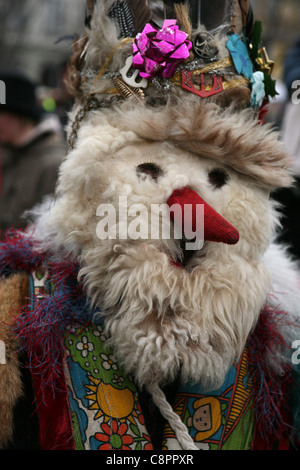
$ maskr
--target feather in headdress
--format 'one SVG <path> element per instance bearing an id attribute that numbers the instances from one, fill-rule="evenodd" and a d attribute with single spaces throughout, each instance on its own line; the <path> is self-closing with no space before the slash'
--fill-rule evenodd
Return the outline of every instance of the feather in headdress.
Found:
<path id="1" fill-rule="evenodd" d="M 133 15 L 128 1 L 117 0 L 112 6 L 109 12 L 109 16 L 115 20 L 118 25 L 120 29 L 120 37 L 123 38 L 130 37 L 134 36 L 135 32 L 135 24 Z"/>
<path id="2" fill-rule="evenodd" d="M 152 24 L 153 22 L 159 30 L 161 28 L 166 17 L 165 14 L 164 2 L 160 0 L 148 0 L 149 5 L 152 13 L 151 20 Z"/>
<path id="3" fill-rule="evenodd" d="M 134 22 L 135 30 L 136 33 L 141 32 L 146 24 L 150 21 L 152 15 L 151 10 L 149 4 L 147 0 L 127 0 L 131 10 Z"/>
<path id="4" fill-rule="evenodd" d="M 151 18 L 151 11 L 147 0 L 116 0 L 112 6 L 109 13 L 110 17 L 114 19 L 119 26 L 120 30 L 120 35 L 122 38 L 135 36 L 139 32 L 141 32 L 147 22 L 149 22 Z"/>

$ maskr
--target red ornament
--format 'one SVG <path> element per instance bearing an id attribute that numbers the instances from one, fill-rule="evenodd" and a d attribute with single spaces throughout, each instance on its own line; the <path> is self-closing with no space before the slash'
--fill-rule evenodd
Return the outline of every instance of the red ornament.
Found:
<path id="1" fill-rule="evenodd" d="M 192 79 L 193 71 L 187 71 L 185 70 L 181 72 L 182 81 L 181 85 L 184 89 L 193 93 L 203 98 L 215 95 L 223 91 L 223 84 L 222 77 L 216 75 L 212 75 L 213 80 L 213 84 L 210 90 L 205 90 L 205 78 L 204 74 L 200 74 L 200 89 L 198 89 L 193 85 Z"/>
<path id="2" fill-rule="evenodd" d="M 268 112 L 269 104 L 270 103 L 266 100 L 265 99 L 261 106 L 259 110 L 258 121 L 259 124 L 264 125 L 266 124 L 265 117 Z"/>

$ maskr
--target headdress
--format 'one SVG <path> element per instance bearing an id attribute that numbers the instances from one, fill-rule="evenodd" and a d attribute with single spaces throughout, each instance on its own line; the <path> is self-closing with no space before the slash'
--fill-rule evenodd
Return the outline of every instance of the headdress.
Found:
<path id="1" fill-rule="evenodd" d="M 73 124 L 69 137 L 69 150 L 75 146 L 77 131 L 88 110 L 100 108 L 109 108 L 117 102 L 128 100 L 139 102 L 152 107 L 161 106 L 177 98 L 185 100 L 187 95 L 192 95 L 194 100 L 208 100 L 216 102 L 224 107 L 234 104 L 241 108 L 250 106 L 258 111 L 269 96 L 275 94 L 274 82 L 271 78 L 273 63 L 269 59 L 265 49 L 260 47 L 261 24 L 254 21 L 252 8 L 247 0 L 215 0 L 207 2 L 198 0 L 177 1 L 137 0 L 111 0 L 105 1 L 87 0 L 87 11 L 84 31 L 75 44 L 70 69 L 70 80 L 73 92 L 81 105 L 73 119 Z"/>

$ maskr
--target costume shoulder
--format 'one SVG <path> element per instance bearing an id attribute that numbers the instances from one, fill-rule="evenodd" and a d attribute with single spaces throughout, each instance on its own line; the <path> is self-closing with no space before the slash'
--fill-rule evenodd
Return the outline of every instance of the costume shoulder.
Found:
<path id="1" fill-rule="evenodd" d="M 28 276 L 23 272 L 14 274 L 10 277 L 1 279 L 0 284 L 0 404 L 0 420 L 1 424 L 0 429 L 0 449 L 6 446 L 13 434 L 13 422 L 14 408 L 17 401 L 22 395 L 23 388 L 18 356 L 18 342 L 16 337 L 13 333 L 11 327 L 14 321 L 14 315 L 19 314 L 25 302 L 28 290 Z"/>
<path id="2" fill-rule="evenodd" d="M 286 247 L 280 244 L 272 243 L 264 255 L 264 262 L 271 275 L 271 289 L 267 300 L 268 304 L 276 308 L 283 310 L 298 321 L 299 321 L 300 313 L 299 307 L 300 303 L 300 268 L 298 262 L 296 261 L 289 255 Z"/>

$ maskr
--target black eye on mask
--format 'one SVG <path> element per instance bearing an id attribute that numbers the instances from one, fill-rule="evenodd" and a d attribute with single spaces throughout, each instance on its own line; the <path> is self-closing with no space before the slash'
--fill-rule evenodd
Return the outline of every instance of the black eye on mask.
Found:
<path id="1" fill-rule="evenodd" d="M 226 171 L 220 168 L 216 168 L 212 170 L 211 170 L 208 175 L 208 180 L 211 185 L 215 188 L 220 188 L 225 185 L 228 181 L 229 180 L 229 176 Z"/>
<path id="2" fill-rule="evenodd" d="M 155 182 L 158 178 L 158 177 L 163 175 L 163 171 L 160 167 L 153 163 L 145 163 L 138 165 L 136 168 L 136 172 L 138 176 L 150 176 Z"/>

